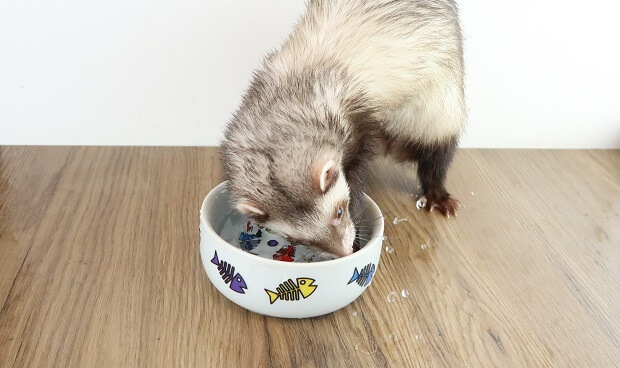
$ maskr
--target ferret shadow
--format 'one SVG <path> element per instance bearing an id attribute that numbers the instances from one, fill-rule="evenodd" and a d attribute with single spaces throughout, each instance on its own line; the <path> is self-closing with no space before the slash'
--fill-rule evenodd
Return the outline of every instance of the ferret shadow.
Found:
<path id="1" fill-rule="evenodd" d="M 434 235 L 438 230 L 437 212 L 431 213 L 425 210 L 416 210 L 417 196 L 422 195 L 422 190 L 419 186 L 415 164 L 405 164 L 393 161 L 389 158 L 381 158 L 369 165 L 369 180 L 367 184 L 368 194 L 377 203 L 385 217 L 385 233 L 388 238 L 395 237 L 397 243 L 413 244 L 417 246 L 408 251 L 410 256 L 425 262 L 432 262 L 429 253 L 434 250 L 420 248 L 420 244 L 436 243 Z M 393 221 L 404 217 L 407 222 L 395 223 Z"/>
<path id="2" fill-rule="evenodd" d="M 369 170 L 368 181 L 367 185 L 369 190 L 388 190 L 392 191 L 396 194 L 406 193 L 411 194 L 421 194 L 421 190 L 419 187 L 419 181 L 417 177 L 415 164 L 403 164 L 386 157 L 382 157 L 369 164 Z"/>

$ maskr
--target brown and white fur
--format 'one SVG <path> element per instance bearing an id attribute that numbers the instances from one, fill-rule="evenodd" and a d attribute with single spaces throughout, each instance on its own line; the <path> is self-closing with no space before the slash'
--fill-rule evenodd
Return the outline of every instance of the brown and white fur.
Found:
<path id="1" fill-rule="evenodd" d="M 221 157 L 229 191 L 237 209 L 294 240 L 316 246 L 339 257 L 352 253 L 355 234 L 355 212 L 364 181 L 365 165 L 376 155 L 386 151 L 399 161 L 417 162 L 417 171 L 430 210 L 436 208 L 445 215 L 456 214 L 457 203 L 443 187 L 447 169 L 451 161 L 466 120 L 463 81 L 462 41 L 456 5 L 450 0 L 311 0 L 306 11 L 282 47 L 266 57 L 261 68 L 257 70 L 239 108 L 227 127 L 221 146 Z"/>

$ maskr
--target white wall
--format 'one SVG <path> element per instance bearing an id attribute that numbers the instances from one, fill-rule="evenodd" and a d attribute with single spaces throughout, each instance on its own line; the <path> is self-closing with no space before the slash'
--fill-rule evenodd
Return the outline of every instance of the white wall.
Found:
<path id="1" fill-rule="evenodd" d="M 220 1 L 186 0 L 119 0 L 97 1 L 57 0 L 0 1 L 0 144 L 173 145 L 216 145 L 226 122 L 237 105 L 251 73 L 265 52 L 281 42 L 303 9 L 302 0 Z M 463 145 L 471 147 L 620 147 L 620 23 L 616 18 L 620 11 L 620 3 L 610 0 L 583 2 L 554 0 L 509 2 L 501 1 L 463 0 L 461 6 L 466 37 L 467 87 L 471 121 Z"/>

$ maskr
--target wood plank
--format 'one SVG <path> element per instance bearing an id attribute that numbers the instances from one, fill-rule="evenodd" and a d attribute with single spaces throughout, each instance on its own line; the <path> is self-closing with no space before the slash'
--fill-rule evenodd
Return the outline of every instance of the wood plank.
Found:
<path id="1" fill-rule="evenodd" d="M 69 151 L 66 147 L 6 147 L 0 146 L 0 271 L 0 310 L 1 310 L 32 244 L 32 239 L 47 209 L 47 205 L 54 194 L 61 172 Z"/>
<path id="2" fill-rule="evenodd" d="M 203 196 L 222 179 L 215 148 L 115 147 L 31 148 L 5 147 L 0 150 L 0 216 L 0 227 L 0 280 L 13 278 L 0 315 L 0 367 L 93 366 L 430 366 L 553 366 L 618 366 L 620 352 L 620 151 L 490 150 L 460 150 L 449 176 L 449 188 L 465 205 L 457 218 L 448 220 L 415 209 L 416 182 L 411 170 L 382 161 L 373 166 L 370 194 L 388 215 L 386 230 L 387 244 L 396 250 L 393 254 L 384 253 L 375 279 L 370 289 L 351 305 L 330 315 L 308 320 L 286 320 L 257 316 L 227 301 L 207 280 L 200 262 L 198 247 L 198 209 Z M 20 234 L 13 244 L 30 252 L 6 259 L 8 234 Z M 385 299 L 391 290 L 400 294 L 393 303 Z M 45 203 L 38 219 L 28 215 Z M 394 216 L 409 220 L 393 225 Z M 410 291 L 408 298 L 400 296 L 402 288 Z"/>

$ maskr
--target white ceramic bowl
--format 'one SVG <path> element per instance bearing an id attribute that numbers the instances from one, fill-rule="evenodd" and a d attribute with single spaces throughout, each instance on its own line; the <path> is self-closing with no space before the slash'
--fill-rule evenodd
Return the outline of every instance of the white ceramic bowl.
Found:
<path id="1" fill-rule="evenodd" d="M 371 283 L 373 277 L 376 273 L 381 253 L 384 227 L 383 217 L 378 206 L 366 195 L 364 199 L 362 220 L 375 220 L 364 224 L 372 224 L 371 240 L 361 249 L 353 254 L 339 259 L 312 263 L 293 263 L 271 260 L 248 253 L 230 244 L 220 237 L 214 228 L 231 209 L 225 183 L 221 183 L 208 194 L 202 205 L 200 216 L 200 249 L 203 265 L 210 280 L 217 289 L 231 301 L 251 311 L 264 315 L 287 318 L 303 318 L 317 316 L 333 312 L 349 304 L 362 294 Z"/>

